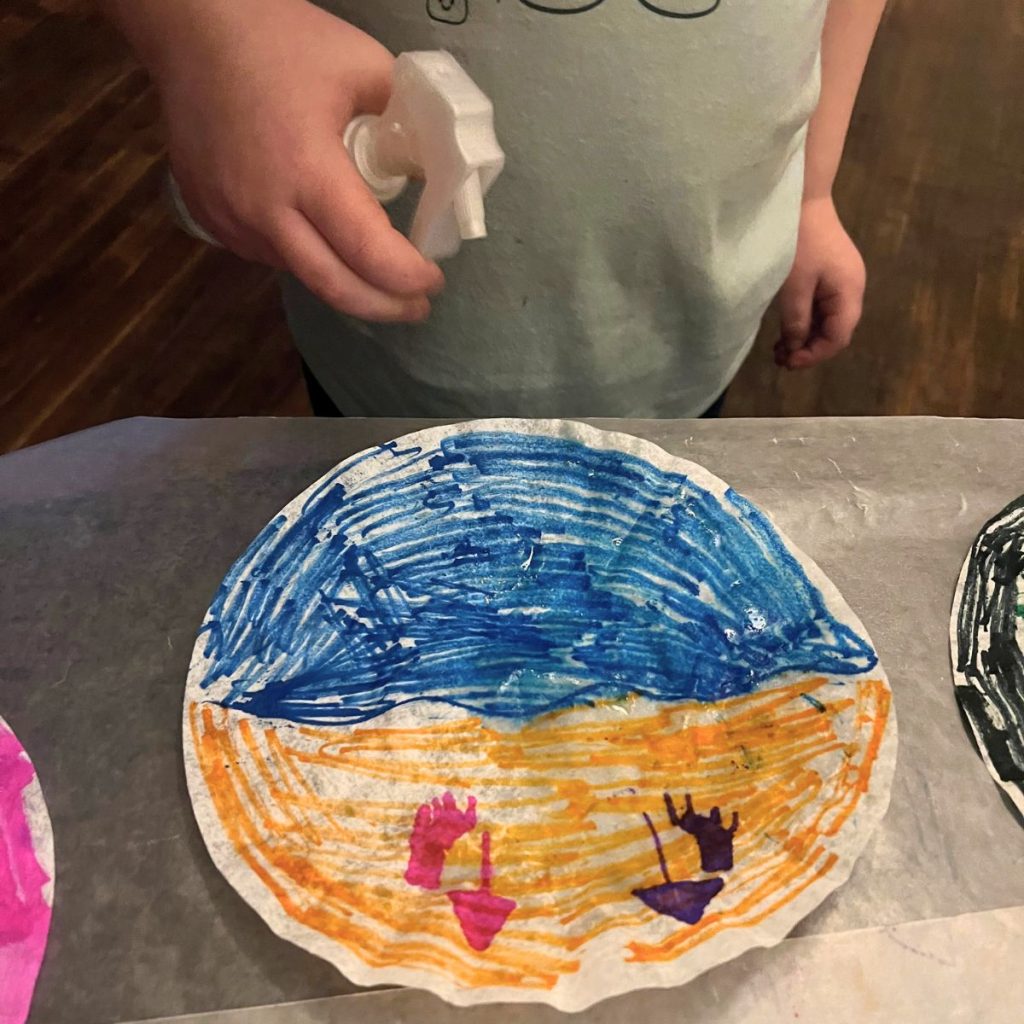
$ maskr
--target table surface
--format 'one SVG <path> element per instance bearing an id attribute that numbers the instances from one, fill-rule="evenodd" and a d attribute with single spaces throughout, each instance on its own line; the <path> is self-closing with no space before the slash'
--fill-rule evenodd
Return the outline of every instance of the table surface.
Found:
<path id="1" fill-rule="evenodd" d="M 180 715 L 194 636 L 220 579 L 251 539 L 283 505 L 334 464 L 356 451 L 429 424 L 394 420 L 260 420 L 182 421 L 136 419 L 116 423 L 0 458 L 0 710 L 34 760 L 53 821 L 58 875 L 52 932 L 30 1020 L 34 1024 L 103 1024 L 203 1013 L 203 1021 L 249 1019 L 226 1010 L 313 1001 L 291 1020 L 484 1019 L 471 1011 L 450 1011 L 423 993 L 399 993 L 328 999 L 356 991 L 334 968 L 274 936 L 213 868 L 192 815 L 182 768 Z M 596 1021 L 640 1010 L 644 999 L 671 998 L 657 1019 L 673 1019 L 699 991 L 703 1024 L 746 1019 L 735 1000 L 705 1002 L 755 971 L 767 982 L 785 979 L 786 949 L 841 948 L 844 932 L 912 927 L 908 922 L 999 921 L 1024 906 L 1024 830 L 989 778 L 959 719 L 948 660 L 948 623 L 953 589 L 967 548 L 985 521 L 1024 490 L 1024 421 L 890 419 L 593 422 L 642 436 L 707 467 L 760 505 L 829 575 L 870 632 L 893 686 L 900 738 L 890 811 L 846 884 L 825 900 L 777 950 L 752 952 L 678 992 L 624 996 L 593 1012 Z M 519 1007 L 502 1019 L 537 1022 L 557 1016 L 544 1008 Z M 1024 952 L 1024 931 L 1009 929 L 1015 957 Z"/>

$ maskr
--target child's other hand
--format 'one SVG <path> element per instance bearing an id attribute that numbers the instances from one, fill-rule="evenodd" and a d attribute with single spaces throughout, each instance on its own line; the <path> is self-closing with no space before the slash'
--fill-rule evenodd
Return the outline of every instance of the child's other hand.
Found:
<path id="1" fill-rule="evenodd" d="M 836 355 L 848 346 L 861 316 L 866 277 L 864 261 L 854 243 L 843 227 L 830 197 L 804 200 L 802 209 L 796 257 L 792 270 L 777 297 L 782 326 L 781 335 L 774 350 L 776 364 L 792 370 L 808 368 Z"/>
<path id="2" fill-rule="evenodd" d="M 354 114 L 382 111 L 390 93 L 393 56 L 367 35 L 302 0 L 262 0 L 257 4 L 228 0 L 183 0 L 190 13 L 171 26 L 152 65 L 169 124 L 171 165 L 190 213 L 219 242 L 242 257 L 290 271 L 312 291 L 335 308 L 370 321 L 420 321 L 430 313 L 429 298 L 444 285 L 440 268 L 423 258 L 389 220 L 358 174 L 342 143 L 343 130 Z"/>

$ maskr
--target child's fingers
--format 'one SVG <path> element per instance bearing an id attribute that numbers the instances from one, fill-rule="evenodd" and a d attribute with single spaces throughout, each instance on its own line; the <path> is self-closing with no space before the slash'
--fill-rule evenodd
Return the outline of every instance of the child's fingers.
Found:
<path id="1" fill-rule="evenodd" d="M 861 315 L 860 300 L 851 294 L 841 292 L 819 302 L 820 327 L 816 334 L 803 347 L 789 355 L 786 364 L 790 369 L 804 369 L 818 364 L 837 355 L 850 345 L 854 331 Z"/>
<path id="2" fill-rule="evenodd" d="M 361 319 L 380 322 L 420 322 L 429 315 L 430 303 L 424 296 L 412 297 L 389 294 L 370 284 L 344 262 L 303 214 L 295 210 L 288 210 L 278 218 L 273 241 L 285 265 L 315 294 L 334 308 Z"/>
<path id="3" fill-rule="evenodd" d="M 779 344 L 785 352 L 795 352 L 805 345 L 811 333 L 815 289 L 817 284 L 817 278 L 811 275 L 792 275 L 785 284 L 779 294 L 778 308 L 781 324 Z"/>
<path id="4" fill-rule="evenodd" d="M 822 335 L 818 335 L 813 338 L 802 348 L 795 352 L 789 354 L 785 364 L 788 369 L 807 369 L 834 356 L 845 347 Z"/>
<path id="5" fill-rule="evenodd" d="M 329 160 L 329 166 L 318 170 L 320 177 L 309 182 L 300 190 L 299 208 L 348 267 L 371 285 L 386 293 L 404 296 L 435 295 L 443 286 L 443 276 L 437 265 L 425 259 L 399 231 L 395 230 L 383 209 L 367 187 L 341 146 Z"/>

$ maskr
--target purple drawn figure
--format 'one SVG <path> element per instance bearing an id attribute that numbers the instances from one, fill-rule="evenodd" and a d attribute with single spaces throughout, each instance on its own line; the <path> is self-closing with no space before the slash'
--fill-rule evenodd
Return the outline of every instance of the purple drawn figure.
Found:
<path id="1" fill-rule="evenodd" d="M 490 833 L 485 831 L 482 835 L 482 853 L 479 889 L 471 890 L 454 890 L 446 893 L 452 905 L 468 944 L 475 950 L 482 951 L 487 949 L 517 905 L 515 901 L 492 892 L 493 871 L 490 856 Z"/>
<path id="2" fill-rule="evenodd" d="M 664 793 L 664 799 L 669 820 L 672 825 L 695 837 L 699 847 L 702 870 L 706 872 L 729 871 L 733 866 L 733 837 L 739 826 L 738 812 L 733 812 L 731 824 L 728 830 L 722 826 L 722 817 L 719 807 L 713 807 L 708 817 L 694 812 L 691 794 L 685 794 L 685 811 L 680 817 L 670 794 Z"/>
<path id="3" fill-rule="evenodd" d="M 436 798 L 418 807 L 409 841 L 410 851 L 408 865 L 404 876 L 407 883 L 426 889 L 439 890 L 446 856 L 455 841 L 470 832 L 476 825 L 476 798 L 469 795 L 465 812 L 460 810 L 452 794 L 447 792 L 440 798 Z"/>
<path id="4" fill-rule="evenodd" d="M 654 911 L 691 925 L 700 921 L 709 903 L 723 889 L 724 881 L 717 877 L 700 880 L 671 881 L 661 843 L 656 829 L 649 815 L 644 811 L 643 816 L 653 837 L 664 882 L 657 885 L 634 889 L 632 893 Z"/>

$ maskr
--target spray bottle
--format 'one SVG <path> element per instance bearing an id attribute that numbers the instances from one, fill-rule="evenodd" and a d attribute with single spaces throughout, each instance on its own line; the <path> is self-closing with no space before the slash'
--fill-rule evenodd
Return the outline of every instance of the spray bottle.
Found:
<path id="1" fill-rule="evenodd" d="M 405 53 L 396 58 L 391 99 L 381 115 L 359 115 L 347 127 L 343 139 L 352 160 L 376 198 L 385 204 L 400 196 L 412 178 L 424 183 L 409 235 L 411 242 L 427 259 L 438 260 L 455 255 L 462 241 L 486 237 L 484 198 L 502 170 L 505 158 L 494 133 L 492 103 L 449 53 L 438 51 Z M 173 176 L 168 176 L 169 196 L 178 220 L 186 231 L 212 245 L 218 244 L 189 214 Z"/>

